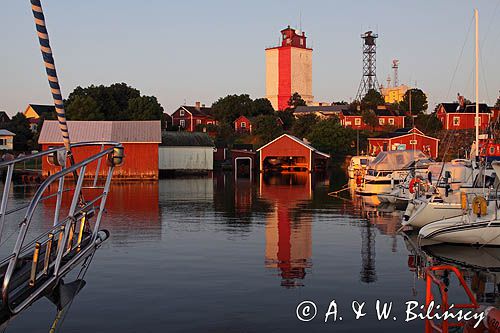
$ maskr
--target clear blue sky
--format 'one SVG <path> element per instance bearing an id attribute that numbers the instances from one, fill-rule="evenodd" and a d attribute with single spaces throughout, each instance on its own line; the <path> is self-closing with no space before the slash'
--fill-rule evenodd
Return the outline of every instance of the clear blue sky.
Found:
<path id="1" fill-rule="evenodd" d="M 299 18 L 313 48 L 313 92 L 317 101 L 349 100 L 355 96 L 361 76 L 361 33 L 369 28 L 378 31 L 377 75 L 380 83 L 385 83 L 393 57 L 400 60 L 399 78 L 402 83 L 416 84 L 428 94 L 431 109 L 439 101 L 454 100 L 458 91 L 473 101 L 473 47 L 474 31 L 472 26 L 456 76 L 452 85 L 452 77 L 471 22 L 474 6 L 479 8 L 482 47 L 481 86 L 481 100 L 494 104 L 500 88 L 500 68 L 497 60 L 500 55 L 500 0 L 464 1 L 439 0 L 409 1 L 231 1 L 94 0 L 44 0 L 43 4 L 50 36 L 65 98 L 77 86 L 125 82 L 141 90 L 143 94 L 156 96 L 167 112 L 171 113 L 185 101 L 189 104 L 199 101 L 208 105 L 222 96 L 234 93 L 248 93 L 254 98 L 265 96 L 265 67 L 264 48 L 275 45 L 279 38 L 279 31 L 287 25 L 299 26 Z M 12 114 L 23 110 L 28 103 L 52 103 L 43 67 L 28 0 L 11 0 L 3 2 L 0 18 L 3 45 L 0 54 L 0 108 Z"/>

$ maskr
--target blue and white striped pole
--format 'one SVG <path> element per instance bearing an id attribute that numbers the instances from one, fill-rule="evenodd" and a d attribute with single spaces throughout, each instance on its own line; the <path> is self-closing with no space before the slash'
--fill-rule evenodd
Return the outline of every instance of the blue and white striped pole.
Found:
<path id="1" fill-rule="evenodd" d="M 52 51 L 50 46 L 48 33 L 46 28 L 45 19 L 40 0 L 30 0 L 34 17 L 38 37 L 46 71 L 56 111 L 60 129 L 62 134 L 64 146 L 69 154 L 71 162 L 73 162 L 71 154 L 70 139 L 67 125 L 63 99 L 59 84 Z"/>

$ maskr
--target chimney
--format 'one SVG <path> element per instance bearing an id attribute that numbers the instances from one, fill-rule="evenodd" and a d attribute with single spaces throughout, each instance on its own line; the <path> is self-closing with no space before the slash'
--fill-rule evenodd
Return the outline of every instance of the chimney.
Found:
<path id="1" fill-rule="evenodd" d="M 196 102 L 195 103 L 195 109 L 200 110 L 201 103 L 198 101 Z"/>

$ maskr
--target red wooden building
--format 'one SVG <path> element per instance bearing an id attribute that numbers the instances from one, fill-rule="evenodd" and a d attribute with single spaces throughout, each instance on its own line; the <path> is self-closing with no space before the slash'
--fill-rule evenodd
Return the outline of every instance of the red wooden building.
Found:
<path id="1" fill-rule="evenodd" d="M 368 138 L 368 146 L 369 154 L 375 155 L 382 151 L 399 150 L 420 150 L 432 158 L 437 158 L 438 154 L 438 149 L 439 139 L 427 136 L 415 127 L 413 128 L 403 128 L 376 138 Z"/>
<path id="2" fill-rule="evenodd" d="M 321 152 L 298 138 L 288 134 L 284 134 L 256 150 L 260 152 L 260 171 L 262 172 L 270 170 L 289 171 L 315 171 L 313 170 L 324 168 L 327 160 L 331 157 L 329 155 Z"/>
<path id="3" fill-rule="evenodd" d="M 200 102 L 196 102 L 196 106 L 187 106 L 185 105 L 181 106 L 171 115 L 172 119 L 172 123 L 174 127 L 179 127 L 187 131 L 192 132 L 196 131 L 198 125 L 216 125 L 216 121 L 211 113 L 211 108 L 200 104 Z"/>
<path id="4" fill-rule="evenodd" d="M 378 124 L 376 127 L 372 128 L 372 126 L 365 124 L 362 118 L 362 114 L 359 112 L 355 112 L 348 110 L 343 110 L 339 115 L 340 123 L 345 127 L 350 127 L 357 130 L 366 130 L 383 131 L 389 128 L 397 129 L 404 128 L 404 116 L 397 115 L 395 112 L 385 109 L 377 109 L 375 112 L 376 116 L 377 114 Z"/>
<path id="5" fill-rule="evenodd" d="M 251 133 L 252 131 L 252 125 L 251 120 L 247 117 L 243 115 L 240 115 L 234 122 L 234 126 L 235 132 L 240 133 Z"/>
<path id="6" fill-rule="evenodd" d="M 475 113 L 476 111 L 475 104 L 471 104 L 462 106 L 458 103 L 440 103 L 436 110 L 436 115 L 443 125 L 443 129 L 450 130 L 458 130 L 475 129 Z M 492 118 L 492 114 L 490 109 L 485 103 L 479 104 L 480 122 L 480 129 L 485 130 L 488 126 Z"/>
<path id="7" fill-rule="evenodd" d="M 158 179 L 159 169 L 158 154 L 161 141 L 161 121 L 157 121 L 68 121 L 68 127 L 72 143 L 91 141 L 115 141 L 123 144 L 125 151 L 125 158 L 123 164 L 114 170 L 113 178 L 140 179 Z M 57 121 L 45 120 L 38 141 L 43 150 L 56 146 L 62 146 L 62 138 Z M 75 148 L 73 152 L 76 162 L 80 161 L 87 157 L 100 151 L 100 146 Z M 42 161 L 42 176 L 46 177 L 59 171 L 60 167 L 50 165 L 45 157 Z M 86 170 L 86 176 L 91 177 L 95 175 L 97 163 L 91 163 Z M 107 171 L 105 167 L 100 167 L 100 176 L 105 176 Z"/>

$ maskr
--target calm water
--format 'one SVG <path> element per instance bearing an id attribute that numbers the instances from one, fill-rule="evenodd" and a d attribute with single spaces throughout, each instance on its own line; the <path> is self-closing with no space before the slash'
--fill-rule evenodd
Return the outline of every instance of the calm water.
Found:
<path id="1" fill-rule="evenodd" d="M 153 183 L 117 184 L 113 186 L 103 225 L 112 235 L 98 251 L 85 278 L 87 284 L 75 300 L 60 326 L 62 332 L 299 332 L 306 330 L 330 332 L 392 331 L 424 332 L 424 323 L 418 320 L 405 324 L 405 302 L 409 300 L 425 301 L 425 283 L 417 278 L 419 272 L 408 262 L 415 261 L 401 236 L 396 233 L 399 227 L 400 213 L 381 213 L 359 200 L 352 200 L 347 192 L 342 198 L 330 198 L 327 193 L 342 186 L 346 182 L 344 173 L 326 176 L 286 175 L 253 181 L 240 180 L 235 184 L 231 174 L 217 174 L 212 178 L 168 179 Z M 43 298 L 10 323 L 8 332 L 47 332 L 57 310 Z M 309 322 L 300 322 L 296 316 L 296 306 L 304 300 L 314 301 L 319 309 L 316 318 Z M 377 299 L 394 302 L 390 320 L 378 321 L 375 315 L 375 303 Z M 332 300 L 336 300 L 342 321 L 323 323 L 328 305 Z M 364 301 L 366 316 L 356 321 L 350 305 L 353 300 Z M 14 199 L 18 203 L 25 201 L 26 189 L 17 188 Z"/>

